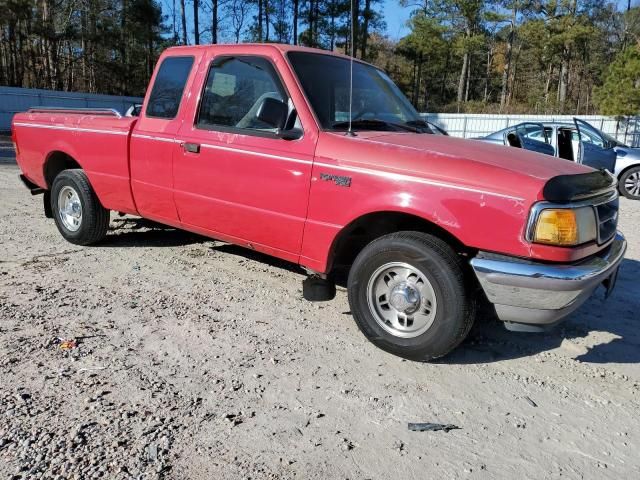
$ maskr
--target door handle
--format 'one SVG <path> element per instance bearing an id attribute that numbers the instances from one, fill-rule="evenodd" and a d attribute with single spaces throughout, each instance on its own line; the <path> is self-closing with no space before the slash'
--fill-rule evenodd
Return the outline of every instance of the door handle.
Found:
<path id="1" fill-rule="evenodd" d="M 181 145 L 184 151 L 187 152 L 192 153 L 196 153 L 196 154 L 200 152 L 200 144 L 194 143 L 185 142 L 181 144 Z"/>

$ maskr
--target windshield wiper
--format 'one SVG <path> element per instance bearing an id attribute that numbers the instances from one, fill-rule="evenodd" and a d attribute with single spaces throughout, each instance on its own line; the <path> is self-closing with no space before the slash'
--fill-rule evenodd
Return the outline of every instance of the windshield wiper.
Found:
<path id="1" fill-rule="evenodd" d="M 404 123 L 407 125 L 414 127 L 419 127 L 423 133 L 431 133 L 431 134 L 435 133 L 431 125 L 425 121 L 420 119 L 416 120 L 410 120 Z"/>
<path id="2" fill-rule="evenodd" d="M 418 133 L 422 133 L 421 130 L 410 125 L 391 122 L 379 119 L 355 119 L 351 121 L 351 127 L 370 128 L 390 128 Z M 337 128 L 349 127 L 349 121 L 340 121 L 332 124 L 332 128 L 336 129 Z"/>

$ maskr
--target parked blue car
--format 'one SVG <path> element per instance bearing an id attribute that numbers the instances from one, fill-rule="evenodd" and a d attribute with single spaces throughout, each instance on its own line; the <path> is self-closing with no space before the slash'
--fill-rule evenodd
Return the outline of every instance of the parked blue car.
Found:
<path id="1" fill-rule="evenodd" d="M 531 150 L 584 164 L 597 169 L 606 169 L 615 174 L 619 180 L 618 187 L 621 194 L 630 199 L 640 200 L 640 148 L 632 148 L 625 145 L 584 121 L 574 118 L 574 123 L 554 122 L 525 122 L 500 130 L 489 135 L 476 139 L 483 141 Z"/>

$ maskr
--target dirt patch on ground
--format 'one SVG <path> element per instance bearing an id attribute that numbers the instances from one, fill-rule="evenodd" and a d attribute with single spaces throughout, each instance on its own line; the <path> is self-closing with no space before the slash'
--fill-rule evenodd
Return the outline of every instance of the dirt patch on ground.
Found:
<path id="1" fill-rule="evenodd" d="M 112 218 L 113 230 L 100 246 L 82 248 L 66 243 L 42 213 L 41 197 L 33 197 L 20 185 L 16 166 L 0 164 L 0 477 L 5 478 L 169 478 L 174 479 L 249 478 L 495 478 L 637 478 L 640 474 L 640 347 L 639 316 L 640 204 L 622 200 L 621 228 L 631 243 L 614 295 L 605 303 L 601 291 L 559 328 L 548 334 L 515 334 L 486 319 L 478 323 L 467 341 L 452 355 L 435 364 L 407 362 L 376 349 L 363 338 L 351 318 L 344 290 L 330 303 L 310 304 L 301 295 L 302 272 L 296 267 L 208 239 L 131 218 Z M 407 429 L 407 422 L 440 422 L 461 427 L 449 432 L 414 432 Z"/>

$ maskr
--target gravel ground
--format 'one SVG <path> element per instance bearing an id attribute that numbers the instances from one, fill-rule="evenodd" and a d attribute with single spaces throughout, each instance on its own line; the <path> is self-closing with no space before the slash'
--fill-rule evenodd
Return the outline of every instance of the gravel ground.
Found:
<path id="1" fill-rule="evenodd" d="M 15 155 L 12 143 L 10 137 L 0 135 L 0 164 L 11 164 L 15 163 Z"/>
<path id="2" fill-rule="evenodd" d="M 378 350 L 363 338 L 350 316 L 345 292 L 341 290 L 334 302 L 314 304 L 302 300 L 300 269 L 232 246 L 132 218 L 112 218 L 112 230 L 102 245 L 84 248 L 66 243 L 41 212 L 41 197 L 31 197 L 18 181 L 18 169 L 3 157 L 0 163 L 0 477 L 15 479 L 51 478 L 172 479 L 298 478 L 302 479 L 479 478 L 505 479 L 524 478 L 640 478 L 640 334 L 638 330 L 640 255 L 640 204 L 622 200 L 621 230 L 628 235 L 630 245 L 615 294 L 604 304 L 602 290 L 557 330 L 544 334 L 514 334 L 487 318 L 477 323 L 469 338 L 456 352 L 440 362 L 428 364 L 405 361 Z M 407 422 L 440 422 L 461 427 L 449 432 L 411 432 Z"/>

